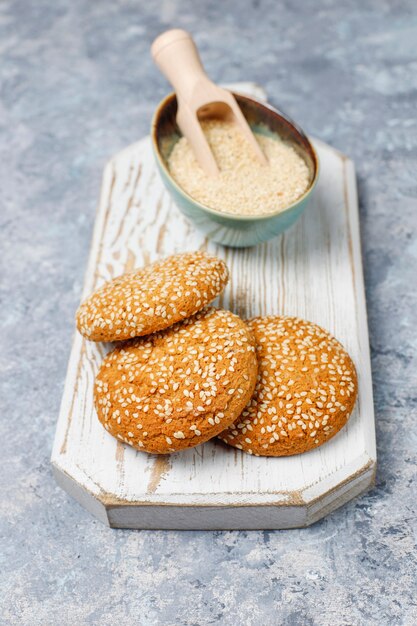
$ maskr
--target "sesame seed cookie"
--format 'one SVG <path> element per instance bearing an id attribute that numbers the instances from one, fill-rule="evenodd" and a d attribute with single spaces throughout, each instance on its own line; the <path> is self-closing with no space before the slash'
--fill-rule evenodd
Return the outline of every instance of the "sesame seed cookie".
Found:
<path id="1" fill-rule="evenodd" d="M 119 344 L 104 360 L 96 378 L 94 398 L 98 418 L 109 433 L 131 446 L 148 452 L 164 454 L 195 446 L 215 436 L 236 420 L 250 399 L 256 383 L 257 362 L 252 334 L 244 322 L 231 312 L 210 307 L 164 331 Z"/>
<path id="2" fill-rule="evenodd" d="M 353 409 L 357 394 L 357 378 L 354 364 L 340 343 L 326 331 L 315 324 L 298 318 L 271 316 L 249 320 L 248 325 L 255 337 L 259 370 L 257 382 L 253 397 L 237 421 L 219 436 L 223 441 L 246 452 L 260 456 L 287 456 L 305 452 L 322 444 L 336 434 L 346 423 Z"/>
<path id="3" fill-rule="evenodd" d="M 228 270 L 223 261 L 198 251 L 174 255 L 130 273 L 126 273 L 106 283 L 92 294 L 87 299 L 79 308 L 76 314 L 77 327 L 80 333 L 89 340 L 110 342 L 146 335 L 166 328 L 196 313 L 213 300 L 222 292 L 228 281 Z"/>

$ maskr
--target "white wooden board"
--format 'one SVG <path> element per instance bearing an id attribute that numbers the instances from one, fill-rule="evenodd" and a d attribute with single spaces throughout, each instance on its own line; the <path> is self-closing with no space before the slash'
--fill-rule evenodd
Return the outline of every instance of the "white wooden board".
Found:
<path id="1" fill-rule="evenodd" d="M 155 166 L 149 138 L 145 138 L 116 155 L 105 168 L 84 292 L 84 297 L 105 281 L 135 267 L 175 252 L 202 248 L 224 258 L 231 271 L 231 281 L 219 304 L 245 317 L 275 313 L 297 315 L 318 323 L 333 333 L 348 349 L 358 369 L 359 396 L 356 408 L 347 426 L 327 444 L 307 454 L 284 458 L 254 457 L 215 441 L 172 456 L 154 456 L 134 450 L 112 438 L 97 421 L 93 405 L 93 380 L 107 347 L 88 342 L 75 333 L 52 456 L 54 472 L 58 483 L 98 518 L 113 527 L 138 528 L 219 529 L 268 529 L 297 527 L 309 525 L 368 488 L 373 482 L 376 465 L 376 457 L 371 375 L 359 232 L 356 187 L 353 162 L 327 145 L 314 141 L 321 164 L 321 174 L 313 205 L 293 228 L 280 237 L 252 249 L 232 250 L 208 242 L 178 210 L 164 189 Z"/>

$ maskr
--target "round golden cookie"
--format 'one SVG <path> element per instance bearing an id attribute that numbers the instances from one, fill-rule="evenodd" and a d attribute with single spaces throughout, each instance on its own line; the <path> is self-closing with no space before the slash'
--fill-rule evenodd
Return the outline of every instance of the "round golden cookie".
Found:
<path id="1" fill-rule="evenodd" d="M 109 433 L 136 448 L 153 453 L 169 453 L 195 446 L 217 435 L 237 418 L 250 399 L 256 383 L 257 363 L 253 337 L 245 323 L 231 312 L 210 307 L 166 330 L 119 344 L 104 360 L 96 378 L 94 400 L 99 419 Z"/>
<path id="2" fill-rule="evenodd" d="M 305 452 L 322 444 L 336 434 L 346 423 L 353 409 L 357 394 L 357 378 L 354 364 L 341 344 L 326 331 L 315 324 L 295 317 L 271 316 L 249 320 L 248 325 L 255 337 L 258 362 L 258 379 L 253 397 L 237 421 L 219 436 L 223 441 L 250 454 L 266 456 L 287 456 Z"/>
<path id="3" fill-rule="evenodd" d="M 129 273 L 124 274 L 106 283 L 92 294 L 87 299 L 79 308 L 76 314 L 77 327 L 80 333 L 90 340 L 111 342 L 149 334 L 164 329 L 202 309 L 222 292 L 228 281 L 228 270 L 223 261 L 199 251 L 174 255 Z"/>

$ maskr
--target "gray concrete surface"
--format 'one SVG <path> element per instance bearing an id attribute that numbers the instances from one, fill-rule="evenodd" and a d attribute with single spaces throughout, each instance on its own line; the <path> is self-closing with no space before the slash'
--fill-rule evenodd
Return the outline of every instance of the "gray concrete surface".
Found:
<path id="1" fill-rule="evenodd" d="M 417 239 L 417 121 L 417 6 L 414 0 L 319 0 L 315 2 L 256 0 L 190 2 L 174 1 L 3 0 L 0 6 L 0 75 L 1 349 L 0 353 L 1 423 L 1 624 L 48 625 L 118 624 L 173 625 L 411 626 L 417 623 L 416 537 Z M 264 85 L 272 99 L 312 133 L 350 155 L 357 164 L 376 409 L 379 467 L 376 488 L 309 529 L 283 532 L 118 532 L 103 527 L 54 484 L 49 459 L 73 330 L 73 316 L 80 297 L 103 165 L 112 154 L 146 133 L 153 109 L 168 87 L 149 60 L 149 43 L 158 32 L 175 24 L 193 31 L 208 69 L 216 81 L 231 82 L 249 78 Z"/>

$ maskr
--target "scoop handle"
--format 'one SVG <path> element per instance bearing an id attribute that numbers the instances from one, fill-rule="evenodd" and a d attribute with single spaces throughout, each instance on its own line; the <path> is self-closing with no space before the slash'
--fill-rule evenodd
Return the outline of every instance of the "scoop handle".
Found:
<path id="1" fill-rule="evenodd" d="M 191 36 L 187 31 L 179 29 L 173 29 L 165 32 L 158 36 L 154 41 L 151 47 L 151 54 L 156 64 L 174 88 L 178 98 L 186 102 L 192 99 L 193 91 L 198 83 L 200 90 L 204 84 L 210 85 L 212 84 L 205 72 L 200 59 L 197 48 Z"/>

